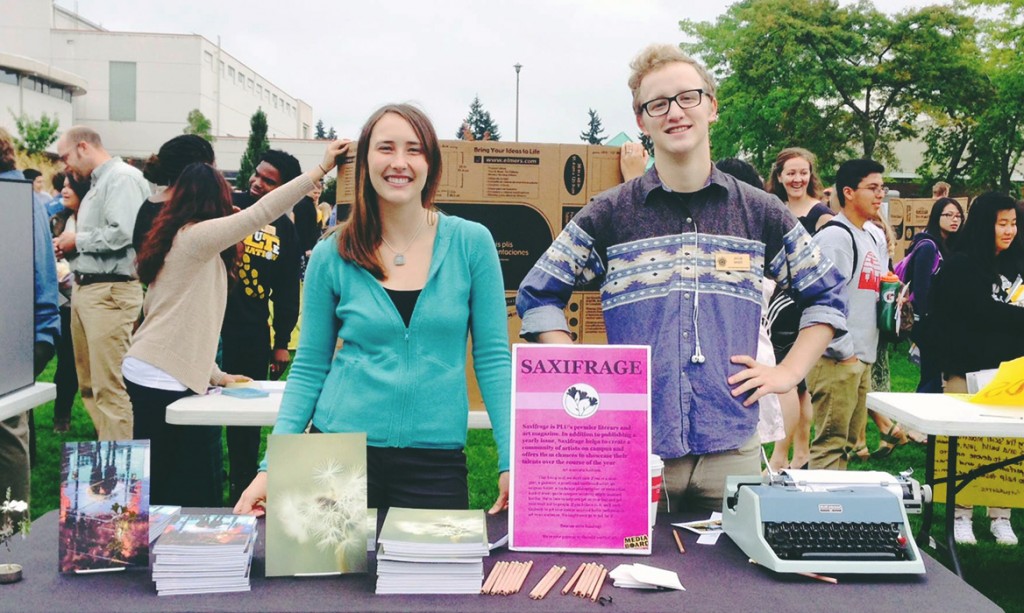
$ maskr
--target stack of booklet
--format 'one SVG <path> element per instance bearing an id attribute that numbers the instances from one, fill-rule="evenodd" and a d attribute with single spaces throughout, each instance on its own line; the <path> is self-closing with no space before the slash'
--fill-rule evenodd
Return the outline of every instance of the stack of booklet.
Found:
<path id="1" fill-rule="evenodd" d="M 255 517 L 226 514 L 203 514 L 199 515 L 184 515 L 166 528 L 154 547 L 153 577 L 159 596 L 168 595 L 250 591 L 249 573 L 257 534 Z"/>
<path id="2" fill-rule="evenodd" d="M 381 594 L 448 594 L 479 593 L 483 582 L 483 557 L 489 555 L 484 512 L 480 510 L 427 510 L 398 508 L 389 508 L 378 539 L 377 568 L 378 579 L 376 593 Z"/>
<path id="3" fill-rule="evenodd" d="M 151 505 L 149 512 L 149 539 L 150 543 L 156 540 L 170 524 L 178 519 L 180 515 L 181 507 L 173 505 Z"/>

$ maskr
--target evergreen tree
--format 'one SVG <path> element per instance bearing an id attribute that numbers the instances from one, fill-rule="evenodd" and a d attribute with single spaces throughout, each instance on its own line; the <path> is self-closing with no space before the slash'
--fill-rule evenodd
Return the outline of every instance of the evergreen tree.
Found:
<path id="1" fill-rule="evenodd" d="M 315 125 L 315 131 L 314 138 L 317 140 L 323 140 L 327 138 L 325 127 L 322 119 L 318 119 Z"/>
<path id="2" fill-rule="evenodd" d="M 500 136 L 498 126 L 492 119 L 489 112 L 483 109 L 479 96 L 475 96 L 473 102 L 471 103 L 469 113 L 456 133 L 456 137 L 463 140 L 485 140 L 500 141 Z M 473 138 L 466 138 L 468 135 L 464 129 L 467 124 Z"/>
<path id="3" fill-rule="evenodd" d="M 247 190 L 250 178 L 254 171 L 262 154 L 271 147 L 267 135 L 268 127 L 265 113 L 259 108 L 252 116 L 250 122 L 250 132 L 246 150 L 241 158 L 239 170 L 235 182 L 236 189 Z"/>
<path id="4" fill-rule="evenodd" d="M 602 123 L 600 118 L 596 111 L 592 109 L 588 109 L 589 119 L 588 128 L 579 135 L 582 141 L 592 145 L 601 145 L 604 139 Z"/>
<path id="5" fill-rule="evenodd" d="M 638 132 L 638 138 L 639 142 L 644 146 L 648 153 L 651 158 L 655 157 L 654 156 L 654 149 L 653 142 L 650 136 L 642 132 Z"/>
<path id="6" fill-rule="evenodd" d="M 337 139 L 337 134 L 334 127 L 332 126 L 331 126 L 326 136 L 327 139 L 332 141 Z"/>
<path id="7" fill-rule="evenodd" d="M 215 139 L 211 132 L 212 125 L 209 119 L 198 109 L 194 109 L 187 115 L 187 125 L 182 133 L 196 135 L 212 143 Z"/>

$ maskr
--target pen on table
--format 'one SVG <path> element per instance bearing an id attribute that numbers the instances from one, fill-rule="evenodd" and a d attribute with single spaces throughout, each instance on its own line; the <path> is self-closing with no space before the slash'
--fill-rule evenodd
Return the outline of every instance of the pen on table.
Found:
<path id="1" fill-rule="evenodd" d="M 685 554 L 685 549 L 682 542 L 677 530 L 673 528 L 672 532 L 678 548 L 680 554 Z"/>
<path id="2" fill-rule="evenodd" d="M 833 584 L 837 584 L 839 582 L 836 578 L 815 573 L 809 572 L 799 572 L 795 573 L 805 577 L 806 577 Z"/>

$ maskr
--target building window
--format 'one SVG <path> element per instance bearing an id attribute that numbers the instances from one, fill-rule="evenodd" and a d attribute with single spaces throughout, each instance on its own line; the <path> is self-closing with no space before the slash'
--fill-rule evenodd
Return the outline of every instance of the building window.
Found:
<path id="1" fill-rule="evenodd" d="M 213 67 L 213 56 L 211 52 L 203 51 L 203 57 L 204 63 L 209 66 Z"/>
<path id="2" fill-rule="evenodd" d="M 256 93 L 257 97 L 261 98 L 263 94 L 263 89 L 262 85 L 258 84 L 256 86 Z"/>
<path id="3" fill-rule="evenodd" d="M 6 83 L 12 85 L 18 85 L 18 73 L 10 71 L 0 68 L 0 83 Z"/>
<path id="4" fill-rule="evenodd" d="M 235 78 L 236 72 L 234 68 L 234 67 L 229 66 L 228 69 L 228 75 L 229 79 L 233 80 Z"/>
<path id="5" fill-rule="evenodd" d="M 275 93 L 272 97 L 273 101 L 273 104 L 275 109 L 279 107 L 279 101 L 278 97 Z"/>
<path id="6" fill-rule="evenodd" d="M 238 75 L 238 84 L 244 88 L 245 84 L 245 79 L 246 81 L 245 75 L 246 74 L 239 70 Z"/>
<path id="7" fill-rule="evenodd" d="M 220 62 L 219 60 L 220 67 L 220 71 L 222 75 L 226 74 L 226 69 L 225 62 L 221 60 Z"/>
<path id="8" fill-rule="evenodd" d="M 136 62 L 125 62 L 111 61 L 109 67 L 109 118 L 113 121 L 136 121 L 136 101 L 137 93 Z"/>
<path id="9" fill-rule="evenodd" d="M 248 79 L 247 82 L 247 87 L 251 92 L 254 88 L 254 82 L 252 79 Z"/>

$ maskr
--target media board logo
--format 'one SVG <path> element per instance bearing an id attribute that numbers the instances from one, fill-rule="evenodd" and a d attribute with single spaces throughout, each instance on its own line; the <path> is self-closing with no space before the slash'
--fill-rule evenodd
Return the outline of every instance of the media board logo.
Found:
<path id="1" fill-rule="evenodd" d="M 564 393 L 562 401 L 564 410 L 572 417 L 579 419 L 585 419 L 590 417 L 596 413 L 598 409 L 600 401 L 599 395 L 593 387 L 584 383 L 577 383 L 568 388 Z"/>

